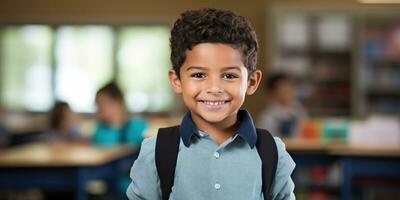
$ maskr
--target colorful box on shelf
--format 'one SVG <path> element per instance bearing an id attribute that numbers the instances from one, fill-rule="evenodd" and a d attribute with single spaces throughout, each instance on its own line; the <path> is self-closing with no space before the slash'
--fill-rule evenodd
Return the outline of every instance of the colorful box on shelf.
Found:
<path id="1" fill-rule="evenodd" d="M 349 121 L 345 119 L 331 119 L 327 120 L 324 120 L 322 131 L 322 138 L 325 140 L 343 140 L 343 141 L 347 139 L 348 132 L 349 128 Z"/>
<path id="2" fill-rule="evenodd" d="M 310 120 L 304 121 L 300 124 L 299 129 L 299 137 L 305 139 L 320 139 L 321 135 L 321 120 L 315 119 Z"/>
<path id="3" fill-rule="evenodd" d="M 345 119 L 312 119 L 301 123 L 299 132 L 300 138 L 309 139 L 313 139 L 334 140 L 346 140 L 348 134 L 349 126 L 349 121 Z"/>

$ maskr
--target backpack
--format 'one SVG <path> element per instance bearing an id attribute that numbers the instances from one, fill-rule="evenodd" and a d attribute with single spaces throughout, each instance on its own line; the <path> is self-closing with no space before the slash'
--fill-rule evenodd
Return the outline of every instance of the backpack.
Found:
<path id="1" fill-rule="evenodd" d="M 155 150 L 155 161 L 158 174 L 160 181 L 160 186 L 162 193 L 162 200 L 168 200 L 171 192 L 174 181 L 175 170 L 179 148 L 180 140 L 179 126 L 172 126 L 174 127 L 160 128 L 158 131 Z M 257 129 L 257 141 L 256 146 L 262 162 L 262 190 L 264 194 L 264 200 L 271 199 L 270 192 L 275 177 L 277 165 L 278 157 L 277 149 L 275 141 L 271 134 L 267 130 Z"/>

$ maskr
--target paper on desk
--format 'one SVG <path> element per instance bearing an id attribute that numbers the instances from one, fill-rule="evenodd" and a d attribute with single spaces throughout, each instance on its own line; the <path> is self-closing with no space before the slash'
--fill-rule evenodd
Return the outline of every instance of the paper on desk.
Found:
<path id="1" fill-rule="evenodd" d="M 356 121 L 351 123 L 349 131 L 349 144 L 357 146 L 380 147 L 388 148 L 393 147 L 400 147 L 400 124 L 398 119 L 389 117 L 379 116 L 374 116 L 365 121 Z"/>

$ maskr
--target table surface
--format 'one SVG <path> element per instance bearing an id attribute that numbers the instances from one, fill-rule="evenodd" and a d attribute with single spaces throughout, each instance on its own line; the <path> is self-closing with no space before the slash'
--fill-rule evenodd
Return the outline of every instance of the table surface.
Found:
<path id="1" fill-rule="evenodd" d="M 285 139 L 282 141 L 286 144 L 286 149 L 290 152 L 294 152 L 298 151 L 305 152 L 321 152 L 332 155 L 355 156 L 372 156 L 395 157 L 400 157 L 400 146 L 382 146 L 360 145 L 355 145 L 349 144 L 343 141 L 325 141 L 321 140 L 301 139 Z"/>
<path id="2" fill-rule="evenodd" d="M 88 166 L 99 165 L 131 154 L 137 151 L 136 147 L 128 145 L 122 145 L 110 147 L 103 147 L 87 144 L 65 143 L 49 143 L 40 142 L 36 143 L 32 143 L 14 147 L 0 151 L 0 167 L 55 167 Z"/>
<path id="3" fill-rule="evenodd" d="M 46 167 L 69 166 L 89 166 L 102 164 L 131 154 L 137 151 L 136 147 L 128 145 L 122 145 L 111 147 L 103 147 L 86 144 L 60 143 L 49 143 L 37 142 L 18 146 L 0 151 L 0 167 L 26 167 L 39 166 Z M 356 146 L 348 144 L 344 142 L 338 141 L 306 140 L 302 139 L 284 139 L 287 151 L 292 152 L 300 151 L 303 152 L 321 152 L 332 155 L 369 156 L 400 157 L 400 147 L 386 147 Z"/>

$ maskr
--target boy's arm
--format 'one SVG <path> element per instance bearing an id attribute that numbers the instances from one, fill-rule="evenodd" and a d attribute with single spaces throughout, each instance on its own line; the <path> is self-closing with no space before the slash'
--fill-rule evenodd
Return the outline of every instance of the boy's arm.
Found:
<path id="1" fill-rule="evenodd" d="M 130 200 L 139 200 L 137 199 L 154 200 L 161 199 L 161 191 L 159 185 L 159 180 L 155 164 L 155 148 L 156 136 L 152 137 L 144 140 L 141 146 L 141 149 L 138 157 L 136 161 L 135 161 L 131 170 L 130 176 L 132 180 L 126 192 L 127 195 Z"/>
<path id="2" fill-rule="evenodd" d="M 274 137 L 277 146 L 278 154 L 278 158 L 277 169 L 275 179 L 272 190 L 272 195 L 274 200 L 283 200 L 291 199 L 289 200 L 295 199 L 294 190 L 294 184 L 291 178 L 291 175 L 295 167 L 295 163 L 286 150 L 284 144 L 278 137 Z"/>

